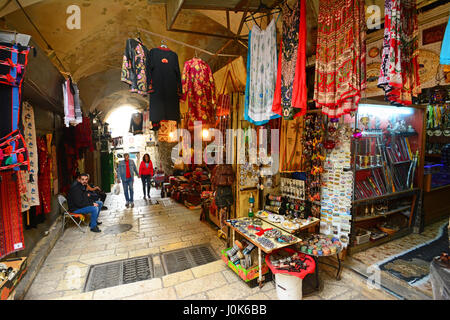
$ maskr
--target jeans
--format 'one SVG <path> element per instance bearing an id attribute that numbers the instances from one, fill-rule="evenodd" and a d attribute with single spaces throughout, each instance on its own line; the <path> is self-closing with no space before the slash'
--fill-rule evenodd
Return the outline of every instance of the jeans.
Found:
<path id="1" fill-rule="evenodd" d="M 134 201 L 134 194 L 133 187 L 134 179 L 132 178 L 127 178 L 129 179 L 122 180 L 123 187 L 126 201 L 128 203 L 133 203 Z"/>
<path id="2" fill-rule="evenodd" d="M 141 175 L 143 190 L 144 196 L 148 195 L 148 198 L 150 198 L 151 182 L 151 175 Z M 147 193 L 146 191 L 147 189 Z"/>
<path id="3" fill-rule="evenodd" d="M 78 214 L 90 214 L 91 216 L 90 227 L 91 229 L 97 226 L 97 221 L 101 207 L 89 206 L 90 207 L 86 207 L 73 211 L 73 213 Z"/>

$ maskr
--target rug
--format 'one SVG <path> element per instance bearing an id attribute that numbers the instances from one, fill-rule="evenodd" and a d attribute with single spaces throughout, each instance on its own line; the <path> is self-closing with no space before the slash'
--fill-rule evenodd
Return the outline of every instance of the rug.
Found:
<path id="1" fill-rule="evenodd" d="M 425 243 L 410 249 L 397 255 L 392 256 L 385 260 L 378 263 L 377 264 L 381 270 L 389 273 L 395 277 L 408 283 L 414 286 L 418 286 L 428 281 L 430 264 L 433 258 L 440 255 L 443 252 L 449 252 L 449 246 L 448 223 L 440 227 L 440 231 L 437 237 Z"/>

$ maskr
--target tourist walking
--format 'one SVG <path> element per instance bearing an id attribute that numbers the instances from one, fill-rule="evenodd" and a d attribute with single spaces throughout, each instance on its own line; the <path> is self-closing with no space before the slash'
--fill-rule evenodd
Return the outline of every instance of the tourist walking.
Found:
<path id="1" fill-rule="evenodd" d="M 152 161 L 151 160 L 149 154 L 145 154 L 139 168 L 139 175 L 141 176 L 143 189 L 144 199 L 149 198 L 147 199 L 151 199 L 150 190 L 151 192 L 151 179 L 154 173 Z"/>
<path id="2" fill-rule="evenodd" d="M 122 181 L 126 202 L 126 207 L 129 208 L 129 207 L 134 208 L 134 192 L 133 188 L 134 180 L 134 172 L 138 177 L 139 174 L 136 168 L 134 161 L 129 159 L 129 153 L 124 153 L 124 159 L 119 162 L 117 170 L 118 175 L 119 183 Z"/>

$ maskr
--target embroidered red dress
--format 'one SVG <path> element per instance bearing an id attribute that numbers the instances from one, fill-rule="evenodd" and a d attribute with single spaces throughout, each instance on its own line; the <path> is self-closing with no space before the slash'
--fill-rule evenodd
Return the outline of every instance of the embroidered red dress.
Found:
<path id="1" fill-rule="evenodd" d="M 322 113 L 332 118 L 336 118 L 356 110 L 366 83 L 365 68 L 365 19 L 364 0 L 320 0 L 319 4 L 318 25 L 318 36 L 317 43 L 314 97 L 317 107 L 322 108 Z"/>
<path id="2" fill-rule="evenodd" d="M 194 58 L 185 62 L 182 77 L 182 83 L 183 91 L 182 102 L 187 101 L 188 103 L 187 123 L 189 128 L 193 128 L 194 124 L 194 121 L 201 121 L 205 124 L 214 124 L 216 103 L 216 96 L 214 78 L 211 70 L 208 64 L 199 58 Z"/>

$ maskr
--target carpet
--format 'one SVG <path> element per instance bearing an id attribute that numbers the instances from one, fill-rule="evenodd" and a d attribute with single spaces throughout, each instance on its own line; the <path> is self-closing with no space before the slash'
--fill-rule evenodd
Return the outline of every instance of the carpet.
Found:
<path id="1" fill-rule="evenodd" d="M 437 237 L 423 244 L 419 245 L 397 255 L 392 256 L 385 260 L 378 263 L 377 264 L 381 270 L 389 273 L 399 279 L 405 281 L 411 285 L 416 286 L 420 285 L 429 280 L 429 272 L 430 264 L 433 258 L 440 255 L 443 252 L 449 252 L 449 246 L 448 223 L 441 226 L 440 231 Z"/>

